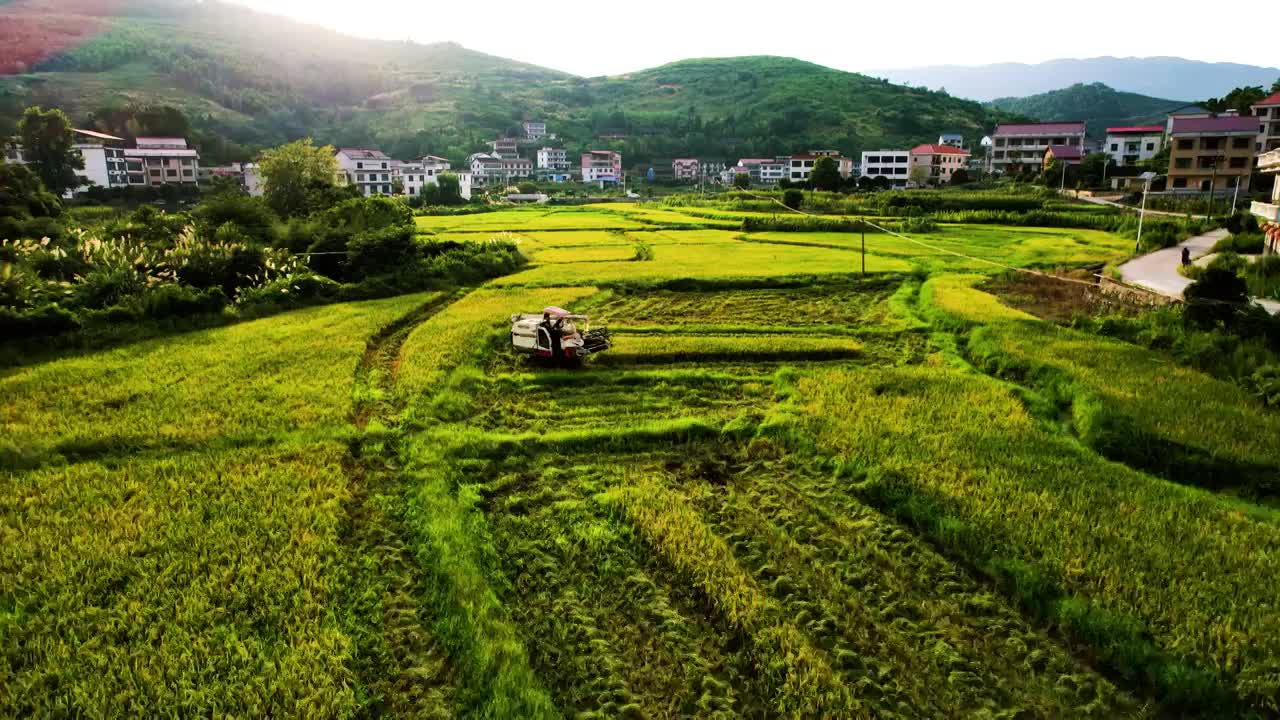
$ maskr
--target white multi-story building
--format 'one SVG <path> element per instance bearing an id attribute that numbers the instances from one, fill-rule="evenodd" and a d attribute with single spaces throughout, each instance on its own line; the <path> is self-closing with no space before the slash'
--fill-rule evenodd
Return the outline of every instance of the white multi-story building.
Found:
<path id="1" fill-rule="evenodd" d="M 823 157 L 830 157 L 836 163 L 837 169 L 843 179 L 853 174 L 853 159 L 842 156 L 839 151 L 831 150 L 811 150 L 808 154 L 793 155 L 788 158 L 788 179 L 794 183 L 807 182 L 817 160 Z"/>
<path id="2" fill-rule="evenodd" d="M 364 196 L 393 194 L 393 183 L 399 179 L 399 170 L 401 163 L 391 158 L 379 150 L 371 148 L 342 148 L 337 151 L 336 158 L 339 168 L 339 181 L 344 184 L 355 184 Z"/>
<path id="3" fill-rule="evenodd" d="M 140 137 L 135 139 L 135 147 L 124 151 L 125 165 L 130 185 L 158 186 L 171 184 L 198 187 L 199 155 L 195 149 L 188 147 L 184 138 Z"/>
<path id="4" fill-rule="evenodd" d="M 1083 149 L 1085 145 L 1086 126 L 1085 122 L 1055 122 L 1051 123 L 1000 123 L 992 136 L 993 144 L 988 158 L 991 172 L 1004 173 L 1014 171 L 1033 170 L 1039 173 L 1045 153 L 1050 146 L 1074 146 Z"/>
<path id="5" fill-rule="evenodd" d="M 940 135 L 937 144 L 963 149 L 963 135 L 955 133 L 945 133 Z"/>
<path id="6" fill-rule="evenodd" d="M 84 186 L 117 187 L 124 187 L 129 184 L 128 165 L 122 138 L 94 131 L 75 129 L 74 131 L 80 141 L 73 146 L 79 151 L 84 162 L 84 168 L 75 172 L 83 182 Z"/>
<path id="7" fill-rule="evenodd" d="M 491 153 L 479 153 L 471 156 L 468 160 L 468 165 L 476 185 L 488 186 L 509 183 L 516 180 L 532 178 L 533 174 L 533 165 L 531 161 L 519 157 L 509 158 L 501 157 Z"/>
<path id="8" fill-rule="evenodd" d="M 451 165 L 447 159 L 435 156 L 425 156 L 416 162 L 400 164 L 400 178 L 403 184 L 403 193 L 410 197 L 420 196 L 426 186 L 436 184 L 440 175 L 450 169 Z"/>
<path id="9" fill-rule="evenodd" d="M 537 151 L 536 156 L 537 168 L 541 170 L 563 171 L 568 169 L 570 165 L 566 150 L 562 148 L 543 147 Z"/>
<path id="10" fill-rule="evenodd" d="M 547 136 L 547 127 L 545 122 L 533 121 L 524 121 L 523 127 L 525 138 L 530 141 L 538 141 Z"/>
<path id="11" fill-rule="evenodd" d="M 790 157 L 783 156 L 772 158 L 743 158 L 739 160 L 738 166 L 746 169 L 746 174 L 750 177 L 752 184 L 763 185 L 770 185 L 775 184 L 787 177 L 790 170 Z"/>
<path id="12" fill-rule="evenodd" d="M 1260 153 L 1264 153 L 1280 148 L 1280 91 L 1266 98 L 1251 106 L 1254 116 L 1258 118 L 1260 126 L 1256 150 Z"/>
<path id="13" fill-rule="evenodd" d="M 677 158 L 672 160 L 672 170 L 674 179 L 678 181 L 684 181 L 697 180 L 700 176 L 700 164 L 698 158 Z"/>
<path id="14" fill-rule="evenodd" d="M 1160 152 L 1163 146 L 1165 129 L 1163 125 L 1112 127 L 1107 128 L 1107 134 L 1101 151 L 1108 155 L 1117 166 L 1133 166 L 1150 159 Z"/>
<path id="15" fill-rule="evenodd" d="M 583 182 L 587 183 L 602 182 L 621 182 L 623 176 L 622 169 L 622 157 L 620 152 L 605 150 L 594 150 L 584 153 L 581 158 Z"/>
<path id="16" fill-rule="evenodd" d="M 860 177 L 865 177 L 873 180 L 880 177 L 886 178 L 895 188 L 905 188 L 908 182 L 911 163 L 911 152 L 907 150 L 879 150 L 875 151 L 866 151 L 861 154 Z"/>

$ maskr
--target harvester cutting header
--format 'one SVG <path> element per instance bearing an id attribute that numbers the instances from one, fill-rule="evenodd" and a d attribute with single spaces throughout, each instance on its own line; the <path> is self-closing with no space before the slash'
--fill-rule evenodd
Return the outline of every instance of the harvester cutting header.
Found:
<path id="1" fill-rule="evenodd" d="M 588 316 L 572 313 L 560 307 L 546 307 L 541 314 L 527 313 L 511 315 L 512 347 L 517 351 L 556 361 L 579 360 L 589 355 L 607 350 L 612 346 L 608 330 L 604 328 L 590 330 Z"/>

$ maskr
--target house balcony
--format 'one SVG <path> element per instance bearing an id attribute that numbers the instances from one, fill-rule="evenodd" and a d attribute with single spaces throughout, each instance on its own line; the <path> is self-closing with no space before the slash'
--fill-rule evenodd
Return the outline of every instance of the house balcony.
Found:
<path id="1" fill-rule="evenodd" d="M 1260 154 L 1257 159 L 1257 167 L 1260 172 L 1269 173 L 1280 173 L 1280 148 Z"/>
<path id="2" fill-rule="evenodd" d="M 1262 219 L 1273 222 L 1280 222 L 1280 205 L 1254 201 L 1256 202 L 1252 202 L 1250 210 L 1252 214 Z"/>

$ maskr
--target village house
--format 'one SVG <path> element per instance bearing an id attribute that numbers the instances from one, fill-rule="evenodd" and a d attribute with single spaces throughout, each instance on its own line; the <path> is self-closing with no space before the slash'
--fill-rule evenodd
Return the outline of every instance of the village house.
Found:
<path id="1" fill-rule="evenodd" d="M 912 171 L 917 167 L 927 168 L 928 173 L 926 184 L 934 186 L 949 184 L 955 171 L 965 168 L 970 153 L 955 146 L 940 144 L 922 144 L 912 149 L 910 155 L 910 168 L 908 178 L 912 177 Z"/>
<path id="2" fill-rule="evenodd" d="M 622 157 L 620 153 L 608 150 L 593 150 L 585 153 L 581 156 L 582 177 L 584 183 L 616 183 L 622 181 Z"/>
<path id="3" fill-rule="evenodd" d="M 1056 163 L 1060 163 L 1067 167 L 1080 165 L 1084 157 L 1084 151 L 1082 147 L 1073 145 L 1052 145 L 1045 150 L 1041 165 L 1041 172 L 1047 172 Z"/>
<path id="4" fill-rule="evenodd" d="M 130 185 L 160 186 L 172 184 L 198 187 L 199 154 L 195 149 L 189 148 L 184 138 L 140 137 L 135 140 L 135 147 L 123 150 Z"/>
<path id="5" fill-rule="evenodd" d="M 1268 247 L 1271 252 L 1280 251 L 1280 147 L 1266 152 L 1258 156 L 1257 168 L 1260 172 L 1274 176 L 1272 192 L 1270 202 L 1256 201 L 1251 204 L 1251 212 L 1262 221 L 1262 229 L 1268 239 Z"/>
<path id="6" fill-rule="evenodd" d="M 1256 116 L 1232 116 L 1197 118 L 1178 118 L 1173 121 L 1169 141 L 1170 152 L 1167 189 L 1172 192 L 1204 192 L 1225 193 L 1234 191 L 1238 187 L 1241 192 L 1248 192 L 1259 128 Z"/>
<path id="7" fill-rule="evenodd" d="M 541 170 L 562 171 L 568 170 L 571 166 L 566 150 L 562 148 L 544 147 L 537 151 L 536 156 L 536 167 Z"/>
<path id="8" fill-rule="evenodd" d="M 859 176 L 874 180 L 882 177 L 889 181 L 893 187 L 903 188 L 907 186 L 911 164 L 911 152 L 906 150 L 876 150 L 862 152 Z"/>
<path id="9" fill-rule="evenodd" d="M 1147 126 L 1108 127 L 1102 150 L 1117 166 L 1128 167 L 1149 160 L 1159 153 L 1163 146 L 1165 127 L 1161 125 L 1151 125 Z"/>
<path id="10" fill-rule="evenodd" d="M 525 121 L 523 124 L 524 136 L 529 141 L 536 142 L 541 140 L 547 136 L 547 127 L 545 122 L 535 121 Z"/>
<path id="11" fill-rule="evenodd" d="M 1251 106 L 1252 113 L 1258 120 L 1260 124 L 1256 147 L 1256 152 L 1263 153 L 1280 148 L 1280 93 L 1275 93 Z"/>
<path id="12" fill-rule="evenodd" d="M 1041 167 L 1046 150 L 1053 145 L 1078 147 L 1083 151 L 1085 144 L 1086 122 L 1052 122 L 1048 123 L 1000 123 L 992 137 L 992 144 L 989 155 L 989 171 L 997 173 L 1014 173 Z"/>
<path id="13" fill-rule="evenodd" d="M 679 181 L 696 181 L 700 176 L 700 164 L 698 158 L 677 158 L 672 160 L 672 170 L 674 178 Z"/>
<path id="14" fill-rule="evenodd" d="M 399 179 L 399 161 L 394 160 L 376 148 L 340 148 L 335 157 L 339 166 L 338 179 L 341 184 L 354 184 L 364 196 L 393 194 L 393 183 Z"/>

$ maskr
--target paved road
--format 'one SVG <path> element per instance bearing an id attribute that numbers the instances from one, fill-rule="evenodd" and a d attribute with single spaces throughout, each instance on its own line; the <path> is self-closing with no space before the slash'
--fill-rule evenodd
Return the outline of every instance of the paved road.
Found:
<path id="1" fill-rule="evenodd" d="M 1138 208 L 1098 197 L 1082 196 L 1077 199 L 1085 202 L 1113 207 L 1135 212 L 1140 212 L 1142 208 Z M 1189 217 L 1184 213 L 1177 213 L 1148 209 L 1144 211 L 1147 215 L 1164 216 L 1183 218 Z M 1202 219 L 1206 216 L 1200 215 L 1189 215 L 1194 219 Z"/>
<path id="2" fill-rule="evenodd" d="M 1199 258 L 1212 252 L 1213 246 L 1230 233 L 1224 229 L 1219 229 L 1189 239 L 1174 247 L 1162 249 L 1134 259 L 1120 266 L 1121 277 L 1125 282 L 1147 288 L 1167 296 L 1181 299 L 1185 288 L 1193 282 L 1178 272 L 1183 247 L 1189 248 L 1193 259 Z M 1280 302 L 1255 298 L 1255 302 L 1261 305 L 1273 314 L 1280 314 Z"/>

